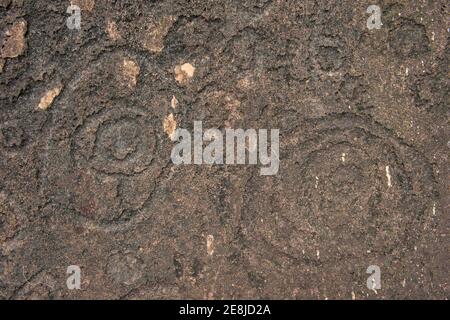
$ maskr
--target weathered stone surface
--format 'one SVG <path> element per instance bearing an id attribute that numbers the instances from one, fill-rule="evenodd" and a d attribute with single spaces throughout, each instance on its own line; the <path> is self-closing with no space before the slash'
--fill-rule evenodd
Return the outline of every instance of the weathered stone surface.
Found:
<path id="1" fill-rule="evenodd" d="M 448 1 L 380 1 L 382 28 L 367 30 L 368 2 L 360 0 L 323 1 L 307 0 L 152 1 L 136 0 L 96 1 L 0 0 L 0 299 L 447 299 L 449 250 L 448 177 L 449 152 L 448 121 L 449 52 L 448 47 Z M 280 166 L 277 176 L 260 176 L 260 165 L 174 165 L 171 158 L 174 130 L 185 129 L 192 133 L 195 121 L 202 121 L 203 129 L 280 130 Z M 81 6 L 82 30 L 66 28 L 66 10 L 71 3 Z M 66 283 L 70 264 L 81 268 L 81 290 L 68 290 Z M 381 267 L 381 289 L 367 288 L 368 266 Z"/>

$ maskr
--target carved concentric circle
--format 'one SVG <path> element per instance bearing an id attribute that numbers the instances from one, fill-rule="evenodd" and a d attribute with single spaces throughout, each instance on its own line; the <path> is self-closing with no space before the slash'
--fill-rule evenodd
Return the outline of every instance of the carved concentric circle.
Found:
<path id="1" fill-rule="evenodd" d="M 52 109 L 52 121 L 45 159 L 45 173 L 42 184 L 46 189 L 51 200 L 60 204 L 69 217 L 73 217 L 82 223 L 108 230 L 127 228 L 137 222 L 148 218 L 148 213 L 143 213 L 154 189 L 158 186 L 164 168 L 170 159 L 170 149 L 164 143 L 165 136 L 161 128 L 161 121 L 152 109 L 151 93 L 147 89 L 145 99 L 140 98 L 138 83 L 141 66 L 138 57 L 131 53 L 116 52 L 101 56 L 78 75 L 68 84 L 59 101 Z M 108 79 L 109 87 L 103 85 Z"/>
<path id="2" fill-rule="evenodd" d="M 435 183 L 430 165 L 414 148 L 404 143 L 391 132 L 369 118 L 348 114 L 342 114 L 308 121 L 283 137 L 285 142 L 282 146 L 280 176 L 265 178 L 255 176 L 248 184 L 247 205 L 243 213 L 244 231 L 249 246 L 274 258 L 283 257 L 296 261 L 311 262 L 330 262 L 346 259 L 361 257 L 369 253 L 373 255 L 388 255 L 394 252 L 400 253 L 411 248 L 417 236 L 409 231 L 426 228 L 432 211 Z M 402 247 L 400 243 L 409 243 L 408 248 Z"/>
<path id="3" fill-rule="evenodd" d="M 129 175 L 138 174 L 144 172 L 152 163 L 156 149 L 155 133 L 153 128 L 154 124 L 144 111 L 138 109 L 114 108 L 104 110 L 99 114 L 88 117 L 74 136 L 72 147 L 74 151 L 75 160 L 79 166 L 92 168 L 99 173 L 108 174 L 116 174 Z"/>

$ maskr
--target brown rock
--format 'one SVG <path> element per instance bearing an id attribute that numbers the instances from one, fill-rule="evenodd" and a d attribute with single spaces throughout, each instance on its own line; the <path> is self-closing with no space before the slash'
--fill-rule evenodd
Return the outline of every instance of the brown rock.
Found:
<path id="1" fill-rule="evenodd" d="M 42 97 L 38 106 L 39 109 L 44 110 L 48 109 L 50 107 L 54 100 L 60 93 L 63 87 L 62 83 L 54 88 L 46 92 L 44 96 Z"/>
<path id="2" fill-rule="evenodd" d="M 112 20 L 108 20 L 106 30 L 109 38 L 114 41 L 120 40 L 122 37 L 119 31 L 118 30 L 116 22 Z"/>
<path id="3" fill-rule="evenodd" d="M 173 96 L 171 102 L 171 106 L 173 109 L 177 109 L 175 108 L 177 107 L 179 102 L 175 96 Z"/>
<path id="4" fill-rule="evenodd" d="M 1 52 L 1 58 L 15 58 L 23 54 L 26 47 L 25 34 L 27 30 L 27 22 L 22 19 L 15 22 L 12 27 L 11 27 L 6 31 L 5 36 L 2 43 Z"/>
<path id="5" fill-rule="evenodd" d="M 208 235 L 206 239 L 207 245 L 207 253 L 209 256 L 213 255 L 214 251 L 214 236 L 212 235 Z"/>
<path id="6" fill-rule="evenodd" d="M 151 32 L 145 34 L 142 38 L 142 46 L 147 50 L 153 53 L 158 53 L 162 51 L 164 47 L 164 39 L 172 25 L 176 21 L 176 17 L 172 16 L 167 16 L 162 18 L 162 19 L 155 23 L 151 23 L 147 29 Z"/>
<path id="7" fill-rule="evenodd" d="M 177 124 L 173 114 L 171 113 L 164 119 L 163 124 L 163 126 L 164 130 L 171 140 L 173 140 L 173 135 L 177 127 Z"/>
<path id="8" fill-rule="evenodd" d="M 175 67 L 174 71 L 176 80 L 179 84 L 183 85 L 187 83 L 189 79 L 191 79 L 194 75 L 195 71 L 195 67 L 193 67 L 191 63 L 186 63 L 182 65 L 180 65 Z"/>
<path id="9" fill-rule="evenodd" d="M 136 86 L 137 82 L 137 78 L 140 72 L 140 68 L 138 64 L 134 61 L 126 58 L 123 61 L 123 76 L 128 85 L 128 87 L 133 88 Z"/>
<path id="10" fill-rule="evenodd" d="M 78 6 L 82 10 L 92 11 L 95 5 L 95 0 L 71 0 L 71 4 L 74 5 Z"/>

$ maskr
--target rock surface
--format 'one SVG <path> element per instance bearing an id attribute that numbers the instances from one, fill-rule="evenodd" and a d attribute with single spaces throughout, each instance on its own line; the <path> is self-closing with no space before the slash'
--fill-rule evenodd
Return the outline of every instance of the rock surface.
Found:
<path id="1" fill-rule="evenodd" d="M 449 298 L 449 217 L 448 207 L 449 139 L 449 58 L 447 1 L 381 1 L 381 29 L 366 29 L 368 1 L 285 0 L 167 1 L 120 0 L 34 1 L 0 0 L 0 299 L 118 299 L 210 299 L 436 299 Z M 194 121 L 203 121 L 203 128 L 280 129 L 280 169 L 276 176 L 260 176 L 260 165 L 173 165 L 170 155 L 175 142 L 170 139 L 176 127 L 193 131 Z M 81 30 L 68 30 L 65 19 L 70 2 L 81 7 Z M 81 290 L 69 290 L 66 285 L 68 265 L 81 268 Z M 370 265 L 381 269 L 381 289 L 374 291 L 366 286 Z"/>

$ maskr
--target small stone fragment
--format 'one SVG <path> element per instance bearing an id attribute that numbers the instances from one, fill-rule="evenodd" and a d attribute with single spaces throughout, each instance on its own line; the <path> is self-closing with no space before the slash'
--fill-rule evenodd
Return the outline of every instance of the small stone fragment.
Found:
<path id="1" fill-rule="evenodd" d="M 173 141 L 173 136 L 175 131 L 177 127 L 177 124 L 173 114 L 171 113 L 164 119 L 163 124 L 163 126 L 164 130 L 171 140 Z"/>
<path id="2" fill-rule="evenodd" d="M 42 97 L 38 106 L 39 109 L 44 110 L 48 109 L 50 107 L 54 100 L 60 93 L 63 87 L 63 85 L 58 85 L 58 86 L 46 92 L 44 96 Z"/>
<path id="3" fill-rule="evenodd" d="M 209 256 L 213 255 L 214 251 L 214 236 L 212 235 L 208 235 L 206 240 L 207 244 L 207 252 Z"/>
<path id="4" fill-rule="evenodd" d="M 148 27 L 149 32 L 144 34 L 142 38 L 142 46 L 147 50 L 153 53 L 158 53 L 162 51 L 164 47 L 164 41 L 165 37 L 175 21 L 176 21 L 176 17 L 172 16 L 166 16 L 156 23 L 151 23 Z"/>
<path id="5" fill-rule="evenodd" d="M 108 20 L 107 25 L 106 32 L 107 30 L 108 37 L 114 41 L 120 40 L 122 38 L 119 31 L 118 30 L 116 22 L 112 20 Z"/>
<path id="6" fill-rule="evenodd" d="M 14 25 L 5 32 L 5 37 L 3 40 L 1 48 L 1 58 L 15 58 L 23 54 L 25 50 L 26 44 L 25 38 L 25 34 L 27 30 L 27 22 L 22 19 L 12 24 Z"/>
<path id="7" fill-rule="evenodd" d="M 136 62 L 132 60 L 128 59 L 124 59 L 123 64 L 123 73 L 124 77 L 127 82 L 129 87 L 132 88 L 136 86 L 137 82 L 137 78 L 140 72 L 140 68 Z"/>
<path id="8" fill-rule="evenodd" d="M 176 66 L 174 71 L 175 73 L 175 78 L 178 83 L 183 85 L 187 83 L 187 81 L 193 77 L 195 72 L 195 67 L 194 67 L 189 63 L 185 63 L 185 64 L 177 66 Z"/>
<path id="9" fill-rule="evenodd" d="M 391 187 L 392 186 L 392 182 L 391 177 L 392 179 L 390 172 L 390 168 L 391 167 L 387 166 L 385 168 L 387 180 L 388 187 Z"/>
<path id="10" fill-rule="evenodd" d="M 171 106 L 174 110 L 176 108 L 179 102 L 178 101 L 175 96 L 173 96 L 171 102 Z"/>

